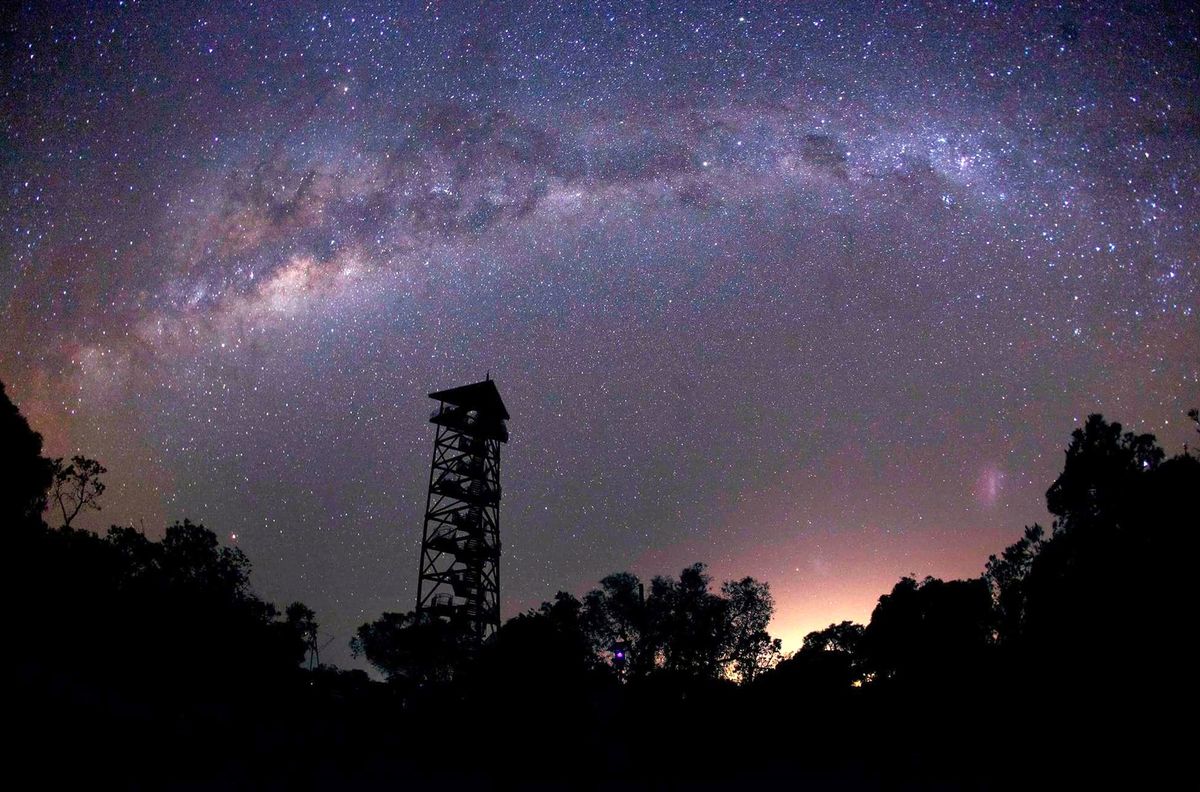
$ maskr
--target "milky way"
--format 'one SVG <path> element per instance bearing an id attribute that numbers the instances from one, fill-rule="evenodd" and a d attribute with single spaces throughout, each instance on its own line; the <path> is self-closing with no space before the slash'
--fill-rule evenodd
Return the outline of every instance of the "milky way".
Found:
<path id="1" fill-rule="evenodd" d="M 779 607 L 773 629 L 793 648 L 806 630 L 869 614 L 875 598 L 903 574 L 968 575 L 1045 512 L 1043 499 L 1073 425 L 1092 411 L 1157 434 L 1171 452 L 1188 438 L 1185 411 L 1200 402 L 1200 50 L 1196 10 L 1098 4 L 680 4 L 639 10 L 631 4 L 127 4 L 22 8 L 4 16 L 0 376 L 54 454 L 87 453 L 110 467 L 106 506 L 90 527 L 134 523 L 152 534 L 188 515 L 248 552 L 258 590 L 275 601 L 304 600 L 317 610 L 337 662 L 354 627 L 384 611 L 412 607 L 430 442 L 427 391 L 494 376 L 514 417 L 503 463 L 504 614 L 508 617 L 562 589 L 580 593 L 607 572 L 669 573 L 700 559 L 720 578 L 750 574 L 771 582 Z"/>

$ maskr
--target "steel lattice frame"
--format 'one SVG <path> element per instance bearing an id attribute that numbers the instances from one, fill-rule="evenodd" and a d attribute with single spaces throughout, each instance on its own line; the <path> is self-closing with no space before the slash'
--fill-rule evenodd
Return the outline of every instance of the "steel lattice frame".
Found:
<path id="1" fill-rule="evenodd" d="M 500 553 L 499 522 L 500 482 L 500 438 L 487 436 L 494 433 L 494 428 L 475 420 L 462 409 L 441 403 L 431 420 L 436 430 L 422 540 L 416 611 L 457 624 L 478 644 L 492 635 L 499 628 Z"/>

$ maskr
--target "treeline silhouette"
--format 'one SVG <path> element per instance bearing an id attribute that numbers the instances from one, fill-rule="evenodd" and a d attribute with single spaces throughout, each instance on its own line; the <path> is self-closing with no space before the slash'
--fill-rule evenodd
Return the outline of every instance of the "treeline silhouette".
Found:
<path id="1" fill-rule="evenodd" d="M 6 548 L 7 655 L 13 772 L 42 786 L 69 783 L 139 787 L 600 787 L 741 787 L 756 783 L 841 788 L 1001 788 L 1164 783 L 1189 755 L 1186 723 L 1193 692 L 1190 638 L 1200 462 L 1189 450 L 1168 459 L 1152 435 L 1135 435 L 1095 414 L 1071 435 L 1062 472 L 1046 492 L 1051 526 L 1031 525 L 972 580 L 902 579 L 880 599 L 866 625 L 843 622 L 807 635 L 800 649 L 785 659 L 767 629 L 774 607 L 768 585 L 748 577 L 715 587 L 702 563 L 645 583 L 630 573 L 613 573 L 580 599 L 567 593 L 509 620 L 481 648 L 473 648 L 453 625 L 407 613 L 386 613 L 360 627 L 351 644 L 387 681 L 317 664 L 317 616 L 300 602 L 280 609 L 253 594 L 247 556 L 188 520 L 169 526 L 157 541 L 130 527 L 112 527 L 105 536 L 71 527 L 78 513 L 100 508 L 105 468 L 89 458 L 53 459 L 0 386 L 0 517 Z"/>

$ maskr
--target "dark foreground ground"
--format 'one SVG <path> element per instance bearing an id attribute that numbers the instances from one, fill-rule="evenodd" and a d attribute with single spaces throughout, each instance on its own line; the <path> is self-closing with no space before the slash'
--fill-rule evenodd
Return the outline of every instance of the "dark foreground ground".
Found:
<path id="1" fill-rule="evenodd" d="M 1049 708 L 1020 703 L 1030 688 L 999 697 L 868 696 L 857 690 L 839 700 L 796 697 L 796 691 L 673 684 L 666 679 L 634 685 L 607 684 L 586 692 L 548 689 L 514 698 L 501 689 L 471 700 L 424 700 L 354 674 L 300 674 L 286 686 L 206 689 L 206 685 L 152 690 L 39 664 L 16 668 L 16 693 L 10 700 L 10 772 L 39 786 L 205 789 L 611 789 L 738 789 L 760 787 L 830 789 L 958 789 L 1067 788 L 1157 785 L 1174 769 L 1164 757 L 1187 755 L 1180 730 L 1171 730 L 1151 701 L 1062 698 Z"/>

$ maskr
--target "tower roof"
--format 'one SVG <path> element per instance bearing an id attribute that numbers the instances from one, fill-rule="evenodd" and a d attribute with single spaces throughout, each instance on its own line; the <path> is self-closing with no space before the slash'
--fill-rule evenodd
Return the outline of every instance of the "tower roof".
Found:
<path id="1" fill-rule="evenodd" d="M 486 380 L 430 393 L 428 397 L 469 410 L 476 410 L 482 415 L 497 416 L 504 420 L 511 418 L 493 380 Z"/>

